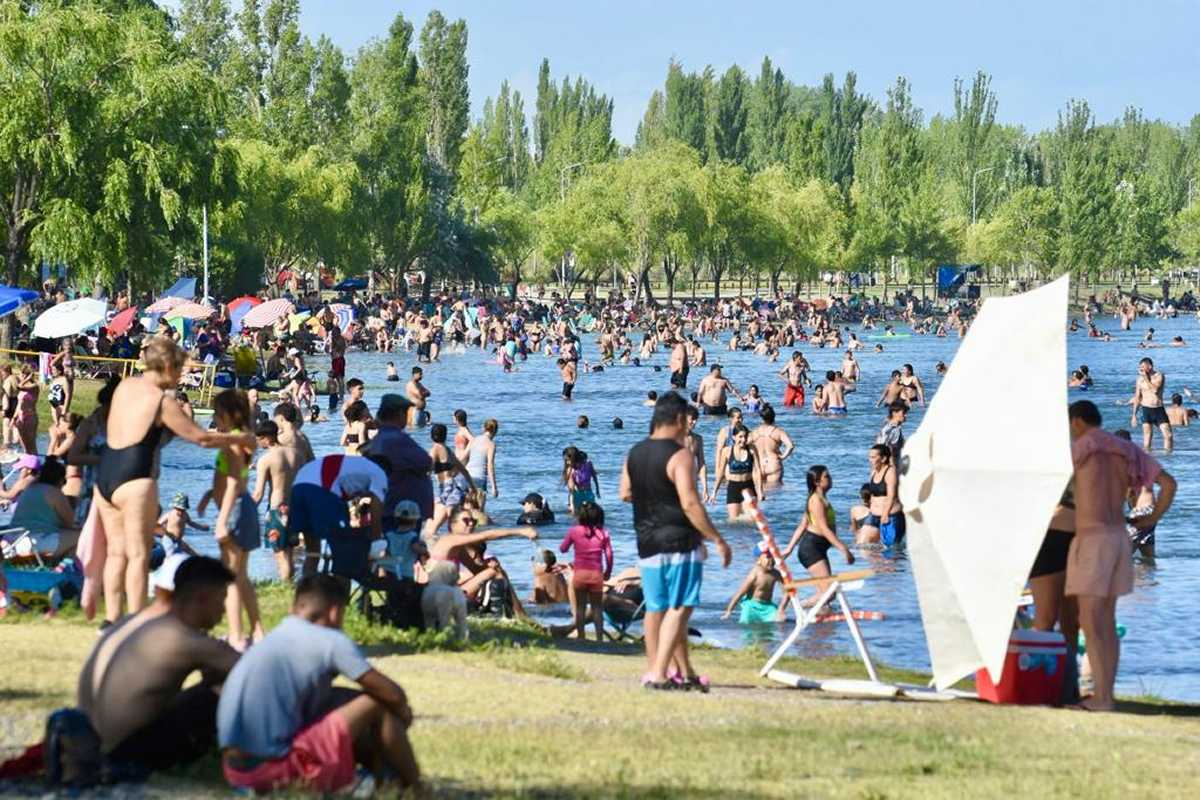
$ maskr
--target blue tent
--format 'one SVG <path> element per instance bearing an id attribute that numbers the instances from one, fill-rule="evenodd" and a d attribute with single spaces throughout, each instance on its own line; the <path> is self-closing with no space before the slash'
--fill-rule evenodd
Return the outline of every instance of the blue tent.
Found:
<path id="1" fill-rule="evenodd" d="M 13 313 L 22 306 L 35 301 L 39 296 L 38 291 L 0 285 L 0 317 Z"/>
<path id="2" fill-rule="evenodd" d="M 345 279 L 338 283 L 332 288 L 336 291 L 359 291 L 367 289 L 368 285 L 368 280 L 364 277 L 354 277 Z"/>
<path id="3" fill-rule="evenodd" d="M 956 297 L 965 284 L 969 276 L 980 272 L 981 268 L 979 265 L 956 265 L 944 264 L 939 266 L 937 271 L 938 293 L 939 297 Z"/>
<path id="4" fill-rule="evenodd" d="M 181 278 L 169 289 L 163 295 L 163 297 L 179 297 L 187 300 L 191 300 L 195 297 L 196 291 L 196 278 Z"/>

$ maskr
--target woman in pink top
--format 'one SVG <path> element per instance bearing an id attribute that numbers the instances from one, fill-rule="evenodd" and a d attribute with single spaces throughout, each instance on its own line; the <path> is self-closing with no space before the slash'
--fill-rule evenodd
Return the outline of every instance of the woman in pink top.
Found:
<path id="1" fill-rule="evenodd" d="M 589 603 L 598 641 L 603 641 L 603 601 L 604 582 L 611 574 L 613 563 L 613 553 L 610 536 L 604 526 L 604 510 L 592 501 L 584 501 L 577 510 L 578 524 L 570 528 L 560 546 L 560 552 L 567 553 L 573 545 L 575 549 L 572 578 L 574 623 L 579 640 L 585 639 L 585 610 Z"/>

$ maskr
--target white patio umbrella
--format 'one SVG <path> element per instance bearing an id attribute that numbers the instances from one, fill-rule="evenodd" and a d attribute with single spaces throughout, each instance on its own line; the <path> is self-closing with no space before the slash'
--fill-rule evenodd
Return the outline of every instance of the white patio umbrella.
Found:
<path id="1" fill-rule="evenodd" d="M 984 666 L 999 684 L 1017 606 L 1054 509 L 1072 473 L 1066 395 L 1066 315 L 1069 281 L 1067 277 L 1017 297 L 987 299 L 965 338 L 916 433 L 904 444 L 899 492 L 907 517 L 908 547 L 936 684 L 942 690 Z M 997 382 L 1020 380 L 1020 400 L 997 399 Z"/>
<path id="2" fill-rule="evenodd" d="M 294 312 L 294 306 L 290 301 L 281 298 L 262 303 L 251 310 L 242 319 L 242 328 L 259 328 L 272 325 L 280 319 Z"/>
<path id="3" fill-rule="evenodd" d="M 107 301 L 88 298 L 83 298 L 58 304 L 43 312 L 35 321 L 33 332 L 34 337 L 51 338 L 59 338 L 74 335 L 106 323 Z"/>

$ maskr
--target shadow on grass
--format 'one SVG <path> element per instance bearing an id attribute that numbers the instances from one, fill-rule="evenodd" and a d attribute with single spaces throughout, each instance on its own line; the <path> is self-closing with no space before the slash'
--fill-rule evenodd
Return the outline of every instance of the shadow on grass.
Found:
<path id="1" fill-rule="evenodd" d="M 728 798 L 728 790 L 693 786 L 668 786 L 660 785 L 636 786 L 617 784 L 587 784 L 532 786 L 514 790 L 503 790 L 469 785 L 455 781 L 436 780 L 432 782 L 433 793 L 440 798 L 454 798 L 462 800 L 478 800 L 498 798 L 520 798 L 524 800 L 546 800 L 562 798 L 577 798 L 591 800 L 599 797 L 632 800 L 673 800 L 680 797 L 699 798 Z M 741 790 L 737 794 L 739 799 L 754 800 L 768 796 L 764 794 Z"/>
<path id="2" fill-rule="evenodd" d="M 1183 718 L 1200 718 L 1200 705 L 1190 704 L 1174 703 L 1156 698 L 1133 698 L 1129 699 L 1118 699 L 1116 703 L 1116 713 L 1146 716 L 1163 716 Z"/>

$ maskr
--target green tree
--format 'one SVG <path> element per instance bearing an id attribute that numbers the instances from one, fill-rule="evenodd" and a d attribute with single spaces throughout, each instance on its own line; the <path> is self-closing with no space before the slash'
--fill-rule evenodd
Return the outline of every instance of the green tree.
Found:
<path id="1" fill-rule="evenodd" d="M 685 144 L 698 152 L 705 152 L 707 134 L 705 96 L 703 79 L 695 73 L 686 73 L 677 61 L 673 60 L 669 64 L 665 87 L 664 125 L 667 136 Z"/>
<path id="2" fill-rule="evenodd" d="M 637 129 L 635 139 L 635 147 L 640 150 L 655 148 L 663 144 L 667 138 L 665 115 L 665 99 L 661 90 L 655 90 L 651 95 L 647 108 Z"/>
<path id="3" fill-rule="evenodd" d="M 737 165 L 712 161 L 704 167 L 701 185 L 700 199 L 704 214 L 704 223 L 700 238 L 700 247 L 712 281 L 714 299 L 719 299 L 721 280 L 730 269 L 744 266 L 749 262 L 748 251 L 753 242 L 755 208 L 750 201 L 749 175 L 745 169 Z"/>
<path id="4" fill-rule="evenodd" d="M 844 195 L 848 195 L 854 179 L 856 149 L 859 145 L 864 118 L 870 106 L 870 100 L 857 93 L 855 72 L 848 72 L 840 89 L 835 87 L 832 74 L 827 74 L 824 79 L 821 92 L 821 110 L 824 133 L 822 140 L 824 146 L 825 178 L 840 188 Z"/>
<path id="5" fill-rule="evenodd" d="M 956 78 L 954 84 L 954 109 L 953 128 L 955 135 L 954 159 L 955 167 L 954 171 L 958 188 L 958 207 L 964 216 L 974 215 L 980 206 L 977 201 L 981 199 L 986 206 L 990 194 L 987 190 L 990 181 L 980 185 L 976 171 L 987 166 L 983 162 L 988 152 L 989 140 L 993 131 L 998 101 L 995 94 L 991 89 L 991 77 L 980 70 L 976 75 L 969 89 L 965 89 L 961 79 Z M 998 176 L 990 175 L 993 180 Z"/>
<path id="6" fill-rule="evenodd" d="M 753 169 L 758 170 L 784 160 L 784 146 L 787 130 L 786 119 L 789 88 L 781 70 L 774 67 L 769 57 L 764 57 L 758 77 L 754 84 L 748 111 L 748 126 L 749 142 L 748 165 Z"/>
<path id="7" fill-rule="evenodd" d="M 458 166 L 461 144 L 469 123 L 469 103 L 467 47 L 467 28 L 464 19 L 449 23 L 441 13 L 435 10 L 430 12 L 420 36 L 420 78 L 426 95 L 427 117 L 426 139 L 428 152 L 432 160 L 448 173 L 454 173 Z"/>
<path id="8" fill-rule="evenodd" d="M 831 201 L 832 187 L 814 178 L 797 188 L 783 166 L 777 165 L 756 174 L 751 181 L 756 202 L 760 204 L 762 220 L 758 237 L 763 247 L 774 249 L 767 266 L 772 294 L 779 292 L 781 276 L 786 273 L 796 281 L 809 280 L 818 274 L 822 266 L 831 266 L 831 255 L 837 233 L 834 228 L 835 216 Z"/>
<path id="9" fill-rule="evenodd" d="M 204 62 L 211 74 L 220 74 L 228 61 L 232 51 L 229 4 L 227 0 L 182 0 L 178 20 L 181 44 L 188 53 Z"/>
<path id="10" fill-rule="evenodd" d="M 1060 116 L 1054 136 L 1056 157 L 1055 173 L 1058 177 L 1059 211 L 1059 267 L 1076 274 L 1077 292 L 1085 278 L 1094 280 L 1101 267 L 1109 263 L 1116 198 L 1116 184 L 1110 162 L 1110 134 L 1096 127 L 1092 113 L 1086 101 L 1070 101 Z"/>
<path id="11" fill-rule="evenodd" d="M 749 138 L 747 132 L 748 109 L 751 86 L 743 71 L 735 64 L 725 72 L 716 86 L 713 106 L 712 125 L 713 153 L 717 159 L 745 165 L 749 152 Z"/>

